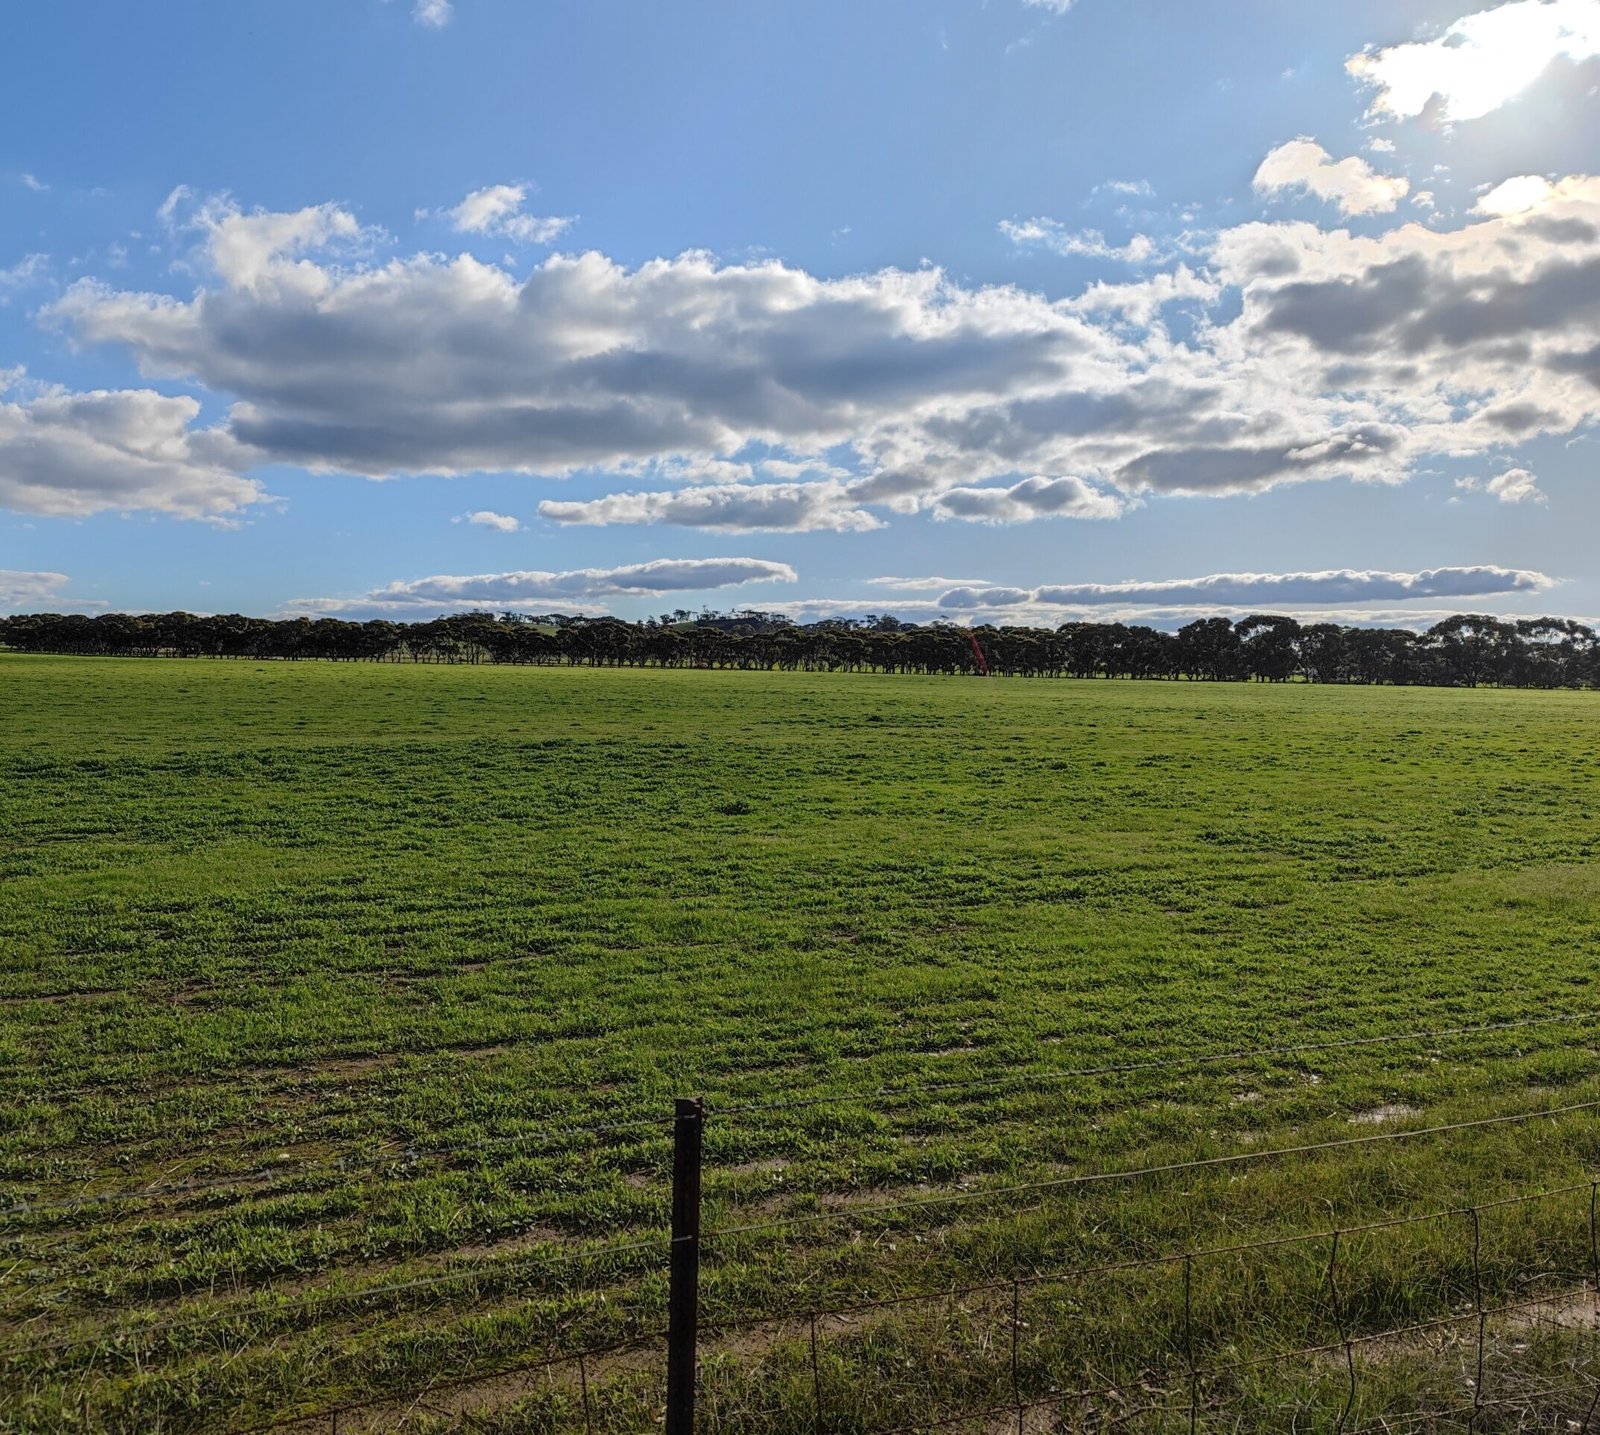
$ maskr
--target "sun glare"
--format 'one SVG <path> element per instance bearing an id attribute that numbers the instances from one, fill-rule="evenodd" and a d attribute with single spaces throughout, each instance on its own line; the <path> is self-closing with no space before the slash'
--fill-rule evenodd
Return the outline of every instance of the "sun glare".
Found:
<path id="1" fill-rule="evenodd" d="M 1351 75 L 1377 88 L 1373 113 L 1401 118 L 1418 116 L 1439 96 L 1442 119 L 1467 120 L 1484 116 L 1521 93 L 1559 56 L 1578 61 L 1600 53 L 1600 0 L 1526 0 L 1462 18 L 1433 41 L 1404 44 L 1355 55 L 1346 64 Z"/>

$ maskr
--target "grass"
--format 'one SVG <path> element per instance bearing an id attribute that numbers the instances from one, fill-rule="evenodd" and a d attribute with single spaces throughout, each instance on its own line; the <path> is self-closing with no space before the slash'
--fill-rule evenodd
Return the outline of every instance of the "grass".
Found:
<path id="1" fill-rule="evenodd" d="M 909 1423 L 1011 1401 L 1011 1295 L 1005 1289 L 822 1322 L 815 1370 L 801 1310 L 1443 1210 L 1590 1180 L 1600 1162 L 1596 1111 L 1120 1182 L 982 1198 L 985 1188 L 1600 1101 L 1592 1021 L 1187 1065 L 1190 1056 L 1600 1009 L 1600 699 L 1580 693 L 0 657 L 0 1189 L 20 1203 L 0 1224 L 1 1431 L 209 1431 L 463 1379 L 468 1387 L 346 1418 L 340 1429 L 560 1430 L 584 1424 L 578 1372 L 504 1373 L 560 1350 L 638 1343 L 587 1368 L 590 1416 L 603 1430 L 649 1430 L 659 1413 L 669 1141 L 664 1122 L 587 1135 L 574 1127 L 668 1115 L 674 1095 L 707 1096 L 707 1226 L 780 1225 L 707 1242 L 703 1390 L 713 1429 L 810 1432 L 819 1389 L 833 1432 Z M 1414 1336 L 1364 1342 L 1349 1426 L 1474 1400 L 1476 1301 L 1569 1300 L 1589 1276 L 1589 1190 L 1484 1213 L 1477 1266 L 1462 1216 L 1347 1238 L 1328 1303 L 1329 1240 L 1191 1261 L 1186 1312 L 1179 1264 L 1027 1288 L 1016 1383 L 1024 1399 L 1095 1387 L 1126 1429 L 1188 1429 L 1188 1364 L 1245 1366 L 1197 1383 L 1209 1429 L 1330 1428 L 1348 1393 L 1344 1354 L 1287 1358 L 1293 1350 L 1415 1322 L 1454 1319 Z M 1491 1319 L 1480 1430 L 1535 1429 L 1587 1403 L 1536 1391 L 1600 1373 L 1592 1336 L 1516 1313 Z M 1172 1060 L 1168 1067 L 1036 1083 L 1016 1075 Z M 874 1205 L 965 1190 L 975 1199 L 879 1214 Z M 993 1080 L 972 1089 L 884 1097 L 881 1088 Z M 153 1184 L 159 1195 L 75 1204 Z"/>

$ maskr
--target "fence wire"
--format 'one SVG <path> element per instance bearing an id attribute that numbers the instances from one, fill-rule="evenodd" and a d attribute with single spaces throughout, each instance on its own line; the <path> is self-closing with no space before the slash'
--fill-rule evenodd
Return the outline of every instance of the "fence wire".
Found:
<path id="1" fill-rule="evenodd" d="M 1012 1415 L 1021 1433 L 1028 1412 L 1123 1395 L 1122 1384 L 1032 1396 L 1025 1388 L 1019 1356 L 1023 1292 L 1129 1270 L 1176 1267 L 1183 1276 L 1182 1361 L 1165 1375 L 1186 1398 L 1106 1415 L 1100 1429 L 1159 1414 L 1186 1417 L 1193 1431 L 1205 1412 L 1202 1393 L 1207 1383 L 1303 1360 L 1337 1356 L 1345 1385 L 1334 1435 L 1359 1435 L 1466 1415 L 1474 1431 L 1489 1412 L 1522 1402 L 1595 1393 L 1581 1428 L 1590 1432 L 1600 1408 L 1600 1386 L 1562 1387 L 1491 1399 L 1484 1386 L 1491 1324 L 1552 1303 L 1551 1293 L 1510 1301 L 1493 1299 L 1483 1271 L 1483 1218 L 1486 1213 L 1588 1192 L 1588 1265 L 1600 1327 L 1600 1180 L 1588 1178 L 1547 1189 L 1419 1214 L 1040 1272 L 856 1302 L 702 1323 L 712 1343 L 762 1328 L 795 1325 L 804 1330 L 816 1430 L 829 1429 L 818 1326 L 912 1305 L 980 1296 L 1009 1297 L 1009 1335 L 1001 1378 L 1010 1400 L 961 1414 L 873 1429 L 864 1435 L 901 1435 Z M 1224 1363 L 1203 1363 L 1194 1319 L 1192 1281 L 1196 1261 L 1318 1243 L 1329 1245 L 1320 1299 L 1322 1316 L 1336 1339 Z M 320 1289 L 275 1305 L 268 1287 L 248 1303 L 0 1349 L 0 1360 L 24 1366 L 29 1358 L 82 1350 L 127 1353 L 178 1330 L 220 1330 L 246 1345 L 260 1337 L 249 1325 L 318 1317 L 325 1311 L 449 1286 L 502 1284 L 567 1264 L 667 1253 L 671 1243 L 660 1236 L 579 1250 L 539 1252 L 497 1265 L 451 1270 L 357 1290 Z M 1040 1193 L 1222 1168 L 1557 1118 L 1600 1110 L 1600 1100 L 1584 1100 L 1440 1124 L 951 1192 L 711 1228 L 698 1237 L 704 1242 L 986 1201 L 1022 1202 Z M 1471 1301 L 1468 1308 L 1376 1331 L 1355 1329 L 1345 1295 L 1351 1237 L 1450 1219 L 1464 1222 L 1471 1234 Z M 1379 1426 L 1351 1427 L 1361 1388 L 1356 1351 L 1367 1346 L 1474 1323 L 1472 1403 L 1457 1410 L 1395 1415 Z M 324 1423 L 336 1435 L 341 1424 L 409 1402 L 416 1408 L 484 1383 L 574 1366 L 586 1428 L 593 1429 L 592 1365 L 644 1348 L 656 1336 L 639 1336 L 612 1344 L 473 1373 L 402 1394 L 390 1393 L 314 1411 L 279 1416 L 252 1432 L 304 1429 Z M 1562 1014 L 1519 1021 L 1187 1056 L 1181 1058 L 898 1089 L 880 1094 L 886 1100 L 1026 1083 L 1254 1060 L 1407 1040 L 1433 1041 L 1593 1019 L 1600 1013 Z M 20 1204 L 0 1216 L 85 1208 L 118 1201 L 145 1201 L 261 1182 L 275 1184 L 353 1169 L 342 1160 Z M 421 1160 L 521 1147 L 540 1137 L 576 1137 L 671 1126 L 669 1118 L 652 1117 L 532 1131 L 467 1145 L 410 1149 L 396 1163 L 359 1168 L 376 1172 L 412 1166 Z M 856 1095 L 707 1109 L 721 1118 L 873 1098 Z"/>
<path id="2" fill-rule="evenodd" d="M 1498 1126 L 1600 1109 L 1600 1101 L 1586 1101 L 1420 1128 L 1406 1129 L 1283 1147 L 1235 1152 L 1213 1157 L 1102 1172 L 1088 1172 L 1045 1180 L 1005 1185 L 799 1215 L 711 1229 L 702 1238 L 709 1240 L 895 1213 L 901 1211 L 941 1207 L 1006 1196 L 1014 1196 L 1244 1164 L 1288 1156 L 1299 1156 Z"/>

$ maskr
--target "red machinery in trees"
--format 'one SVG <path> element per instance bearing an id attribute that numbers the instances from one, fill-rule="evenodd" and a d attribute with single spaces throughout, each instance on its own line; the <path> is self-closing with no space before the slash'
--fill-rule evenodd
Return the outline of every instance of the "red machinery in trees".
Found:
<path id="1" fill-rule="evenodd" d="M 981 675 L 987 677 L 992 674 L 984 654 L 975 634 L 970 629 L 966 633 Z"/>

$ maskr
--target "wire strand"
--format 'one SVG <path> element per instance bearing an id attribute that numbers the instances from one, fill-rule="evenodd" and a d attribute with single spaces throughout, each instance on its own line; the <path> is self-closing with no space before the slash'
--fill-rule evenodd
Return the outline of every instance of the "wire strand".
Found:
<path id="1" fill-rule="evenodd" d="M 262 1435 L 304 1424 L 324 1422 L 406 1401 L 417 1402 L 427 1397 L 458 1390 L 489 1381 L 499 1381 L 547 1370 L 556 1366 L 599 1359 L 645 1348 L 650 1342 L 664 1339 L 666 1332 L 662 1330 L 606 1346 L 586 1349 L 434 1383 L 417 1390 L 403 1391 L 299 1414 L 287 1415 L 238 1431 L 235 1435 Z"/>
<path id="2" fill-rule="evenodd" d="M 1220 1156 L 1107 1172 L 1094 1172 L 1044 1180 L 843 1209 L 714 1229 L 703 1234 L 703 1240 L 889 1213 L 900 1210 L 921 1209 L 991 1198 L 1213 1168 L 1289 1156 L 1310 1154 L 1463 1131 L 1600 1109 L 1600 1101 L 1589 1101 L 1429 1127 L 1378 1133 L 1285 1147 L 1231 1153 Z"/>
<path id="3" fill-rule="evenodd" d="M 768 1325 L 843 1318 L 908 1305 L 1009 1291 L 1015 1283 L 1034 1288 L 1092 1277 L 1222 1256 L 1243 1254 L 1375 1232 L 1456 1218 L 1474 1207 L 1450 1207 L 1419 1214 L 1257 1240 L 1204 1247 L 1067 1268 L 1055 1271 L 916 1292 L 843 1306 L 808 1308 L 731 1321 L 706 1321 L 704 1328 L 722 1334 Z M 1474 1208 L 1483 1211 L 1526 1205 L 1591 1189 L 1588 1180 L 1480 1203 Z"/>

